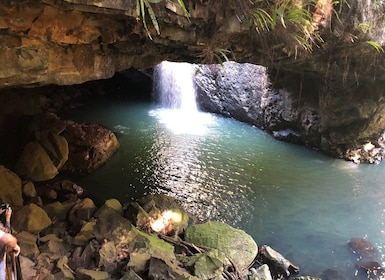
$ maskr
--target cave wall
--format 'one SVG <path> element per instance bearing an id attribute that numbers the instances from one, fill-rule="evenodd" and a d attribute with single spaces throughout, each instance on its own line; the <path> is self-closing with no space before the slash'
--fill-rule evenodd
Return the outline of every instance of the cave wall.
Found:
<path id="1" fill-rule="evenodd" d="M 190 15 L 188 19 L 179 5 L 169 1 L 150 3 L 160 28 L 160 35 L 155 30 L 147 9 L 145 17 L 148 31 L 144 28 L 143 19 L 136 13 L 136 1 L 130 0 L 21 0 L 15 1 L 5 0 L 0 7 L 0 89 L 19 87 L 36 87 L 46 85 L 72 85 L 111 77 L 116 73 L 133 67 L 151 75 L 151 68 L 164 60 L 211 63 L 226 54 L 232 60 L 266 66 L 270 74 L 271 89 L 268 93 L 276 96 L 277 108 L 271 107 L 271 116 L 287 115 L 280 122 L 273 116 L 270 122 L 258 121 L 259 126 L 286 140 L 281 132 L 288 129 L 302 136 L 293 140 L 320 149 L 334 156 L 357 161 L 377 162 L 383 158 L 384 108 L 384 97 L 385 70 L 382 66 L 385 62 L 382 46 L 385 42 L 384 17 L 385 5 L 380 1 L 342 1 L 318 0 L 313 15 L 311 30 L 320 32 L 321 40 L 311 37 L 307 38 L 311 44 L 311 50 L 304 48 L 293 35 L 293 25 L 288 20 L 286 26 L 277 25 L 275 29 L 256 32 L 255 22 L 251 16 L 250 1 L 234 0 L 184 0 Z M 260 107 L 259 101 L 252 95 L 253 89 L 245 88 L 232 98 L 223 113 L 232 116 L 231 111 L 236 111 L 240 120 L 253 123 L 244 108 L 253 109 Z M 311 129 L 306 130 L 306 118 L 318 119 Z M 259 79 L 251 81 L 256 90 L 260 89 Z M 207 107 L 212 102 L 207 98 Z M 297 121 L 286 121 L 289 117 Z M 289 106 L 282 110 L 280 106 Z"/>
<path id="2" fill-rule="evenodd" d="M 240 64 L 232 62 L 227 62 L 222 65 L 196 65 L 195 81 L 197 90 L 197 99 L 201 110 L 213 112 L 248 123 L 266 131 L 278 139 L 310 147 L 337 158 L 347 159 L 356 163 L 364 162 L 371 163 L 378 163 L 382 161 L 385 155 L 384 127 L 385 101 L 382 91 L 385 85 L 382 81 L 367 81 L 359 85 L 356 81 L 345 81 L 343 87 L 338 81 L 330 80 L 311 75 L 270 71 L 266 67 L 249 64 Z"/>

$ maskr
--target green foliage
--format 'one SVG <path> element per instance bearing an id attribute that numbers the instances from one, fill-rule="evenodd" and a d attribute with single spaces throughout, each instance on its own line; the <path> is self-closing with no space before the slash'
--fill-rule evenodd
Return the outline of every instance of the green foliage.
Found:
<path id="1" fill-rule="evenodd" d="M 221 66 L 224 62 L 229 61 L 228 55 L 231 54 L 231 51 L 226 49 L 220 48 L 211 48 L 211 46 L 209 46 L 205 48 L 200 56 L 202 59 L 202 63 L 205 64 L 210 64 L 214 63 L 221 64 Z"/>
<path id="2" fill-rule="evenodd" d="M 313 23 L 313 16 L 311 11 L 314 10 L 317 1 L 313 0 L 302 1 L 288 0 L 279 0 L 275 1 L 265 0 L 254 1 L 254 5 L 250 12 L 254 22 L 255 27 L 258 33 L 274 30 L 277 26 L 281 26 L 285 29 L 289 29 L 288 31 L 295 42 L 305 49 L 311 51 L 313 42 L 317 41 L 322 42 L 321 38 L 317 33 L 312 25 Z"/>
<path id="3" fill-rule="evenodd" d="M 147 25 L 146 16 L 146 10 L 156 31 L 157 34 L 160 35 L 160 28 L 155 14 L 152 8 L 151 3 L 153 4 L 157 4 L 165 0 L 136 0 L 136 13 L 138 17 L 142 19 L 143 26 L 147 33 L 148 37 L 152 40 L 152 37 L 150 33 Z M 190 20 L 190 16 L 187 10 L 183 1 L 184 0 L 178 0 L 178 3 L 183 11 L 184 15 Z"/>
<path id="4" fill-rule="evenodd" d="M 370 40 L 366 41 L 367 44 L 374 48 L 377 52 L 382 53 L 380 52 L 384 52 L 384 50 L 380 43 L 377 42 L 372 40 Z"/>

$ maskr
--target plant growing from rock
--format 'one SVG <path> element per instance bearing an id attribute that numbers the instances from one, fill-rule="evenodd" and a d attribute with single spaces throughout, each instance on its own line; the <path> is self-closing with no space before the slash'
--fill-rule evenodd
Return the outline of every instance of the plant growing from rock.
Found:
<path id="1" fill-rule="evenodd" d="M 150 33 L 147 25 L 146 16 L 146 10 L 156 31 L 159 36 L 160 34 L 160 30 L 158 22 L 155 14 L 152 8 L 151 4 L 157 4 L 163 1 L 164 0 L 136 0 L 136 12 L 138 19 L 142 18 L 142 22 L 145 29 L 149 38 L 152 40 L 152 37 Z M 178 0 L 178 3 L 182 9 L 186 17 L 189 19 L 190 16 L 183 1 L 184 0 Z"/>

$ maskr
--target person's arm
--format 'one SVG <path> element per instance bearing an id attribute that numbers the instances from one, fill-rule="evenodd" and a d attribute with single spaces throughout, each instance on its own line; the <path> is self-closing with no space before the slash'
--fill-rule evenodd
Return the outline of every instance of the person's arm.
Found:
<path id="1" fill-rule="evenodd" d="M 12 235 L 8 233 L 0 231 L 0 244 L 6 246 L 14 252 L 15 256 L 19 255 L 20 251 L 20 248 L 17 243 L 17 239 Z"/>
<path id="2" fill-rule="evenodd" d="M 12 211 L 11 207 L 6 208 L 8 209 L 2 210 L 1 208 L 0 213 L 1 214 L 5 212 L 5 228 L 7 233 L 11 233 L 10 223 L 12 212 Z"/>

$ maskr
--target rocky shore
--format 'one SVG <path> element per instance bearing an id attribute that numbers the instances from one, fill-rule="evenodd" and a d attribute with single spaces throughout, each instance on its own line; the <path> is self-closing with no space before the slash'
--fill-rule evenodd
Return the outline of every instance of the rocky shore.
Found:
<path id="1" fill-rule="evenodd" d="M 14 206 L 12 218 L 12 229 L 20 244 L 22 252 L 20 257 L 23 279 L 203 279 L 286 279 L 300 271 L 298 267 L 268 246 L 258 246 L 250 235 L 221 222 L 213 222 L 200 223 L 180 207 L 176 200 L 164 195 L 150 195 L 136 201 L 123 205 L 116 199 L 110 199 L 97 206 L 92 199 L 83 196 L 82 188 L 69 180 L 63 180 L 44 184 L 21 180 L 15 173 L 0 165 L 0 178 L 4 187 L 0 192 L 0 198 L 9 201 L 22 201 L 22 205 Z"/>
<path id="2" fill-rule="evenodd" d="M 20 261 L 24 280 L 64 279 L 248 279 L 253 280 L 286 279 L 316 280 L 321 278 L 300 275 L 300 264 L 294 264 L 284 257 L 284 252 L 278 252 L 267 245 L 258 245 L 247 233 L 223 223 L 214 221 L 202 223 L 183 210 L 176 200 L 162 195 L 152 195 L 124 204 L 114 198 L 102 202 L 93 200 L 83 189 L 72 180 L 71 176 L 92 172 L 104 165 L 119 147 L 118 138 L 114 132 L 98 124 L 86 124 L 58 118 L 57 110 L 77 105 L 74 97 L 96 92 L 104 94 L 97 84 L 87 88 L 70 87 L 65 89 L 54 87 L 40 89 L 41 94 L 18 92 L 0 94 L 0 134 L 2 141 L 0 148 L 0 202 L 7 203 L 13 208 L 12 231 L 18 239 L 21 247 Z M 353 251 L 366 257 L 358 267 L 373 275 L 383 275 L 383 270 L 373 254 L 366 254 L 376 250 L 365 239 L 353 239 L 349 244 Z M 334 270 L 329 270 L 321 277 L 325 280 L 345 279 Z"/>

